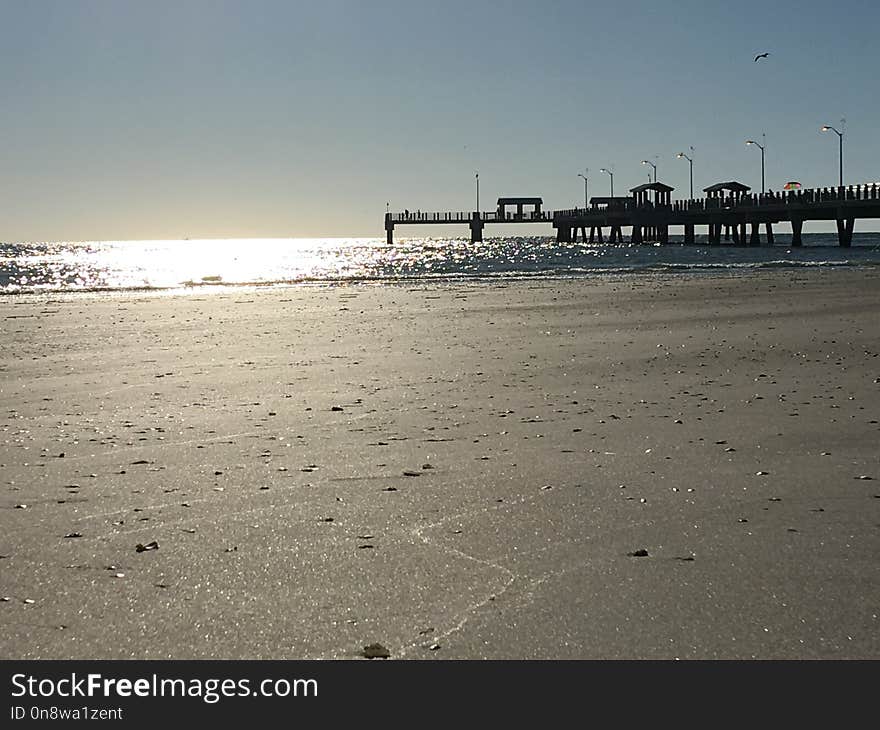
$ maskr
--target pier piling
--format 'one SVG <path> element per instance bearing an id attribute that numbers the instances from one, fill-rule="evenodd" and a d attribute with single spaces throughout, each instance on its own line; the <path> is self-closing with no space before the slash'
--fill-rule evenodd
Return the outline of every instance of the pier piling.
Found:
<path id="1" fill-rule="evenodd" d="M 802 247 L 802 233 L 803 219 L 793 218 L 791 219 L 792 235 L 791 243 L 792 247 Z"/>
<path id="2" fill-rule="evenodd" d="M 852 236 L 854 227 L 854 219 L 836 219 L 839 246 L 849 248 L 851 245 Z"/>
<path id="3" fill-rule="evenodd" d="M 483 233 L 484 223 L 481 219 L 479 213 L 475 212 L 470 223 L 471 239 L 471 243 L 483 242 Z"/>

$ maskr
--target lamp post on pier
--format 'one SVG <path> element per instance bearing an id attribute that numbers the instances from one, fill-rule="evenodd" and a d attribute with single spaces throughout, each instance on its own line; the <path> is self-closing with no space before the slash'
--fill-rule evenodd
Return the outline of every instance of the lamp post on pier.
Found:
<path id="1" fill-rule="evenodd" d="M 585 168 L 585 174 L 578 173 L 578 177 L 582 178 L 584 181 L 584 205 L 585 211 L 588 207 L 588 178 L 589 168 Z"/>
<path id="2" fill-rule="evenodd" d="M 643 165 L 650 165 L 653 169 L 653 182 L 656 183 L 657 181 L 657 165 L 649 160 L 642 160 L 641 163 Z"/>
<path id="3" fill-rule="evenodd" d="M 682 158 L 688 160 L 690 169 L 690 198 L 692 201 L 694 196 L 693 191 L 693 159 L 689 156 L 682 152 L 677 154 L 677 158 L 681 159 Z M 689 148 L 692 156 L 693 155 L 694 149 L 692 145 Z"/>
<path id="4" fill-rule="evenodd" d="M 761 151 L 761 189 L 762 195 L 765 191 L 765 151 L 766 135 L 762 133 L 762 141 L 765 144 L 760 144 L 753 140 L 746 140 L 746 146 L 756 145 Z"/>
<path id="5" fill-rule="evenodd" d="M 475 171 L 476 193 L 476 211 L 478 214 L 480 209 L 479 196 L 479 173 Z"/>
<path id="6" fill-rule="evenodd" d="M 844 134 L 843 131 L 839 131 L 831 125 L 823 125 L 821 129 L 822 132 L 833 131 L 838 135 L 839 139 L 839 185 L 842 189 L 844 183 L 843 182 L 843 138 Z M 841 120 L 842 124 L 845 120 Z"/>
<path id="7" fill-rule="evenodd" d="M 600 171 L 609 174 L 610 178 L 610 197 L 614 198 L 613 177 L 613 172 L 610 170 L 605 168 L 601 168 Z"/>

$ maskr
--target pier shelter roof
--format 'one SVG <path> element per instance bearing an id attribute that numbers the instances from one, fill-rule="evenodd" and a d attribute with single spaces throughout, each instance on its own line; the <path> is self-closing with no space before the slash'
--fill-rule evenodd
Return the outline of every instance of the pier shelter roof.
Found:
<path id="1" fill-rule="evenodd" d="M 653 191 L 654 195 L 654 200 L 653 205 L 669 205 L 671 202 L 671 193 L 675 188 L 660 182 L 653 182 L 639 185 L 629 190 L 633 195 L 633 200 L 637 206 L 649 205 L 649 193 Z"/>
<path id="2" fill-rule="evenodd" d="M 674 188 L 663 183 L 659 182 L 654 182 L 650 183 L 645 183 L 630 189 L 630 193 L 640 193 L 649 191 L 662 192 L 667 193 L 672 192 Z"/>
<path id="3" fill-rule="evenodd" d="M 497 201 L 497 215 L 505 219 L 518 220 L 523 220 L 524 212 L 524 206 L 533 206 L 533 212 L 528 214 L 531 218 L 540 217 L 542 214 L 541 207 L 543 202 L 541 197 L 499 197 Z M 507 210 L 507 206 L 515 206 L 515 212 L 510 214 Z"/>
<path id="4" fill-rule="evenodd" d="M 543 205 L 542 197 L 499 197 L 497 201 L 497 206 L 508 205 Z"/>
<path id="5" fill-rule="evenodd" d="M 737 193 L 744 193 L 750 191 L 751 187 L 736 181 L 730 181 L 713 184 L 703 189 L 703 192 L 708 193 L 717 193 L 723 190 L 725 190 Z"/>

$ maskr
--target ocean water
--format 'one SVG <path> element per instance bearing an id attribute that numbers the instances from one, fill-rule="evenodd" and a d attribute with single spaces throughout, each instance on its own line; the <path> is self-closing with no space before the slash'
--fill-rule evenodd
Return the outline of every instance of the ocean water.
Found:
<path id="1" fill-rule="evenodd" d="M 0 243 L 0 295 L 47 292 L 101 292 L 135 290 L 185 292 L 237 286 L 286 286 L 312 283 L 481 280 L 534 277 L 587 277 L 655 272 L 694 275 L 726 272 L 733 276 L 764 268 L 880 266 L 880 233 L 855 233 L 851 249 L 838 248 L 835 234 L 804 234 L 804 247 L 791 249 L 787 235 L 778 233 L 773 247 L 710 247 L 701 242 L 688 246 L 674 242 L 666 246 L 653 245 L 557 243 L 554 237 L 497 237 L 473 244 L 466 238 L 399 238 L 389 247 L 383 238 L 263 239 Z"/>

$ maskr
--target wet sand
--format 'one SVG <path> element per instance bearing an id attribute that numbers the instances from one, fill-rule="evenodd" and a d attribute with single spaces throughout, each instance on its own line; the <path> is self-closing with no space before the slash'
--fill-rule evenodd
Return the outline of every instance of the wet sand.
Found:
<path id="1" fill-rule="evenodd" d="M 378 642 L 395 658 L 880 658 L 880 449 L 880 272 L 841 270 L 758 273 L 740 278 L 656 278 L 213 291 L 179 296 L 7 297 L 0 299 L 2 390 L 0 470 L 0 658 L 356 658 L 364 646 Z"/>

